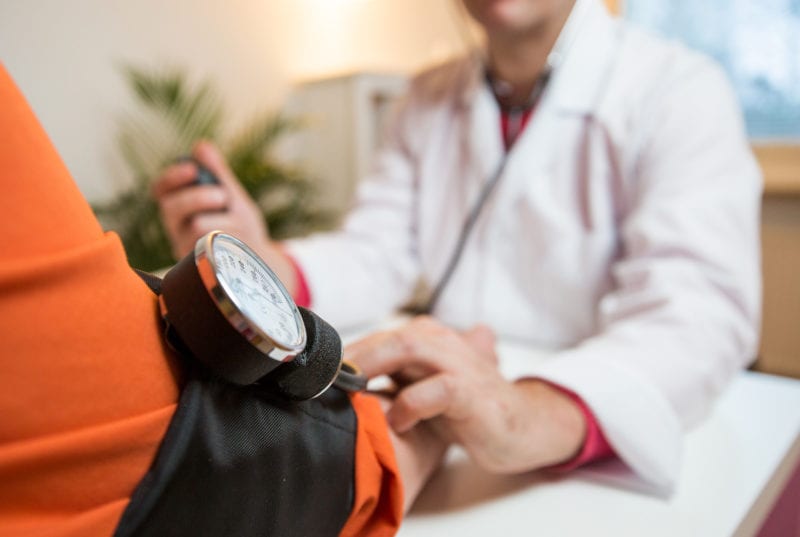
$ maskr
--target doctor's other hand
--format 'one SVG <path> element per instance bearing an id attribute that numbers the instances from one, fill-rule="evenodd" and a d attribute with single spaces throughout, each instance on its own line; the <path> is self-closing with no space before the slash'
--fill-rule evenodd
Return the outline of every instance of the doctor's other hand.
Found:
<path id="1" fill-rule="evenodd" d="M 511 382 L 505 379 L 498 369 L 491 335 L 486 328 L 476 328 L 464 333 L 453 330 L 428 317 L 418 317 L 399 329 L 371 335 L 349 346 L 345 354 L 370 377 L 390 374 L 400 388 L 386 416 L 396 432 L 408 430 L 426 419 L 445 440 L 461 444 L 477 464 L 490 471 L 498 473 L 516 473 L 553 465 L 570 460 L 581 450 L 586 433 L 586 423 L 580 408 L 565 394 L 543 381 L 528 379 Z"/>
<path id="2" fill-rule="evenodd" d="M 290 293 L 294 293 L 297 284 L 295 271 L 278 243 L 270 239 L 261 210 L 240 184 L 217 147 L 209 141 L 198 141 L 193 148 L 192 157 L 213 173 L 219 179 L 219 184 L 193 185 L 198 173 L 197 165 L 191 161 L 178 162 L 165 168 L 153 184 L 152 193 L 159 206 L 161 217 L 176 259 L 180 259 L 192 250 L 198 238 L 213 230 L 222 230 L 237 237 L 260 254 L 282 281 Z"/>

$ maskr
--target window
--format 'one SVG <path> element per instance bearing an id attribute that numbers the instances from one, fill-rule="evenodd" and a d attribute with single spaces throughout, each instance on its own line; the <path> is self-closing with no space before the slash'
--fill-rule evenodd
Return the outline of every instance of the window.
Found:
<path id="1" fill-rule="evenodd" d="M 757 140 L 780 141 L 800 141 L 800 0 L 626 0 L 624 10 L 626 19 L 670 38 L 674 38 L 713 57 L 726 69 L 742 104 L 749 136 Z"/>

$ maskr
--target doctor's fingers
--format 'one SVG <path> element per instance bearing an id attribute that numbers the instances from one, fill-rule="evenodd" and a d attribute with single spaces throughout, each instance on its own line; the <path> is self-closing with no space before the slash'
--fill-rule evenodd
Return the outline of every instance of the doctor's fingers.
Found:
<path id="1" fill-rule="evenodd" d="M 414 319 L 403 328 L 403 336 L 407 352 L 412 355 L 423 356 L 428 356 L 434 360 L 440 370 L 450 370 L 458 372 L 471 369 L 483 369 L 488 366 L 495 370 L 498 364 L 498 360 L 495 352 L 496 340 L 493 330 L 485 325 L 479 324 L 466 331 L 460 331 L 450 328 L 434 318 L 427 316 L 419 316 Z"/>
<path id="2" fill-rule="evenodd" d="M 463 370 L 469 366 L 488 367 L 488 361 L 478 356 L 478 354 L 461 335 L 450 329 L 430 329 L 415 323 L 410 323 L 401 329 L 373 334 L 349 346 L 346 350 L 347 357 L 358 365 L 369 378 L 384 374 L 406 376 L 412 375 L 409 380 L 435 372 Z"/>
<path id="3" fill-rule="evenodd" d="M 179 229 L 186 225 L 195 214 L 213 211 L 223 211 L 227 208 L 228 196 L 224 189 L 214 185 L 204 185 L 185 188 L 170 193 L 159 198 L 159 206 L 165 226 L 179 232 L 183 230 Z"/>
<path id="4" fill-rule="evenodd" d="M 164 196 L 174 191 L 190 185 L 196 179 L 197 173 L 197 166 L 192 162 L 180 162 L 171 165 L 163 169 L 161 173 L 154 181 L 151 188 L 151 193 L 154 198 L 159 200 Z"/>
<path id="5" fill-rule="evenodd" d="M 494 365 L 499 365 L 499 360 L 496 351 L 496 336 L 493 330 L 486 325 L 478 324 L 462 333 L 467 342 L 484 358 Z"/>
<path id="6" fill-rule="evenodd" d="M 164 216 L 179 221 L 185 221 L 194 214 L 203 212 L 216 211 L 223 211 L 227 208 L 229 201 L 229 196 L 225 189 L 214 185 L 198 185 L 174 191 L 160 198 L 159 202 L 160 208 Z"/>
<path id="7" fill-rule="evenodd" d="M 214 143 L 207 140 L 200 140 L 194 146 L 192 153 L 194 158 L 213 173 L 225 187 L 231 190 L 237 195 L 243 195 L 250 198 L 229 166 L 227 161 Z"/>
<path id="8" fill-rule="evenodd" d="M 205 212 L 194 215 L 186 225 L 187 234 L 194 237 L 195 240 L 212 231 L 221 230 L 242 240 L 247 244 L 251 246 L 252 242 L 243 237 L 246 233 L 246 230 L 242 230 L 236 218 L 228 211 L 226 212 Z"/>
<path id="9" fill-rule="evenodd" d="M 399 358 L 407 354 L 406 343 L 404 337 L 398 329 L 389 331 L 377 332 L 364 337 L 348 345 L 344 351 L 344 356 L 350 361 L 357 365 L 369 379 L 382 374 L 386 374 L 387 362 L 396 362 Z"/>
<path id="10" fill-rule="evenodd" d="M 224 156 L 212 142 L 203 140 L 196 143 L 193 152 L 194 157 L 218 177 L 228 196 L 228 211 L 232 218 L 231 224 L 237 226 L 228 231 L 232 233 L 236 232 L 242 240 L 252 247 L 257 247 L 265 240 L 269 238 L 269 231 L 266 226 L 262 209 L 244 188 L 229 166 Z"/>
<path id="11" fill-rule="evenodd" d="M 413 428 L 418 422 L 442 416 L 452 420 L 461 420 L 471 415 L 472 400 L 465 385 L 459 382 L 459 379 L 448 373 L 439 373 L 410 385 L 399 392 L 387 414 L 387 420 L 396 432 L 403 433 Z"/>
<path id="12" fill-rule="evenodd" d="M 196 224 L 194 221 L 197 216 L 208 213 L 219 214 L 226 209 L 227 195 L 223 189 L 213 186 L 197 186 L 182 189 L 166 195 L 159 200 L 159 207 L 163 223 L 173 247 L 173 253 L 180 258 L 193 248 L 195 240 L 200 236 L 195 228 Z"/>
<path id="13" fill-rule="evenodd" d="M 414 365 L 418 367 L 424 364 L 420 356 L 415 356 L 423 343 L 421 340 L 430 336 L 413 329 L 413 323 L 409 323 L 401 328 L 371 334 L 349 345 L 345 350 L 345 356 L 354 363 L 370 378 L 384 374 L 394 374 L 405 368 Z M 433 370 L 438 369 L 438 365 Z"/>

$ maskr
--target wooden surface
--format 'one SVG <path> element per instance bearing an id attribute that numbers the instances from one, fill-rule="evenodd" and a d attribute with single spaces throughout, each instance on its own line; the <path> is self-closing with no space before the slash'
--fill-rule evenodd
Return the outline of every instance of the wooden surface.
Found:
<path id="1" fill-rule="evenodd" d="M 764 297 L 761 350 L 756 366 L 757 370 L 800 378 L 800 196 L 784 196 L 766 195 L 762 208 L 762 245 L 764 288 Z"/>
<path id="2" fill-rule="evenodd" d="M 800 143 L 795 145 L 785 144 L 756 144 L 753 149 L 764 173 L 765 183 L 765 193 L 769 196 L 800 196 Z"/>

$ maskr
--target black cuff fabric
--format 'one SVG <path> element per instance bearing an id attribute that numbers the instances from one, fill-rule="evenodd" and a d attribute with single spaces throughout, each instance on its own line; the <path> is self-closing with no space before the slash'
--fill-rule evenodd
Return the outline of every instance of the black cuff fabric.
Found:
<path id="1" fill-rule="evenodd" d="M 347 395 L 338 389 L 331 389 L 317 399 L 302 402 L 290 401 L 259 386 L 237 386 L 209 377 L 203 378 L 201 373 L 190 378 L 183 390 L 179 404 L 153 466 L 138 487 L 115 532 L 115 537 L 214 536 L 337 536 L 350 514 L 354 497 L 354 462 L 356 417 Z"/>

